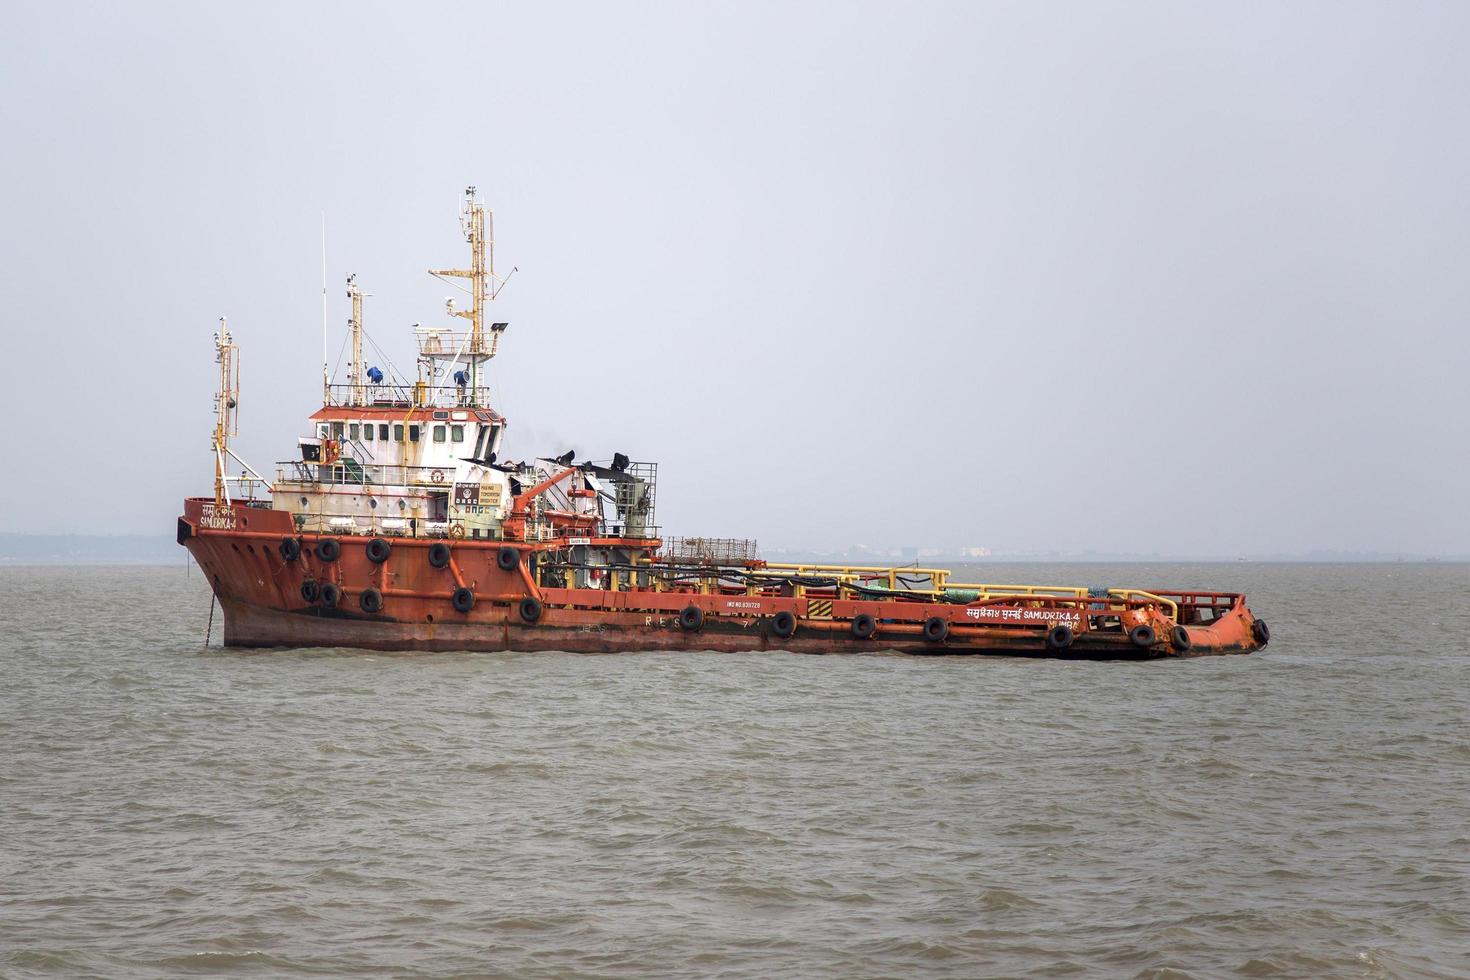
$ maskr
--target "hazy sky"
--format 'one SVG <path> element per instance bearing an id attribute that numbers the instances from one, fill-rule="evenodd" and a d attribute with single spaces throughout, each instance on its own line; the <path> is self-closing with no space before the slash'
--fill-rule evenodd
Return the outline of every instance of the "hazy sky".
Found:
<path id="1" fill-rule="evenodd" d="M 1344 549 L 1469 553 L 1470 305 L 1470 5 L 1449 4 L 740 4 L 441 5 L 10 5 L 0 46 L 0 160 L 3 411 L 10 432 L 0 530 L 170 533 L 183 496 L 209 491 L 213 327 L 225 313 L 244 351 L 240 452 L 260 469 L 290 455 L 320 397 L 320 219 L 326 210 L 333 360 L 348 311 L 341 280 L 354 271 L 368 292 L 366 327 L 402 370 L 412 371 L 410 322 L 440 323 L 447 287 L 422 270 L 464 260 L 455 209 L 463 185 L 476 183 L 496 211 L 499 264 L 520 269 L 495 309 L 511 325 L 491 374 L 515 456 L 559 451 L 660 461 L 659 518 L 669 532 L 758 537 L 765 546 L 935 545 L 1232 555 Z"/>

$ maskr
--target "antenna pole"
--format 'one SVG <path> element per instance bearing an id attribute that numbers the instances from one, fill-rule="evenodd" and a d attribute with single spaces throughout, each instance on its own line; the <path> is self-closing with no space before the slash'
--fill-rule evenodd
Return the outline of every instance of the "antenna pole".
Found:
<path id="1" fill-rule="evenodd" d="M 220 508 L 230 503 L 226 482 L 225 456 L 229 453 L 229 438 L 237 433 L 235 416 L 239 395 L 238 347 L 233 342 L 225 317 L 221 317 L 219 329 L 215 334 L 216 358 L 219 368 L 218 389 L 215 398 L 216 423 L 212 441 L 216 460 L 215 505 Z"/>
<path id="2" fill-rule="evenodd" d="M 322 326 L 323 348 L 323 405 L 329 404 L 330 399 L 330 379 L 328 371 L 329 357 L 328 333 L 327 296 L 327 275 L 325 214 L 324 209 L 321 213 L 321 247 L 322 269 Z"/>
<path id="3" fill-rule="evenodd" d="M 493 272 L 493 215 L 484 205 L 477 202 L 477 189 L 472 185 L 465 190 L 461 214 L 461 227 L 471 247 L 471 268 L 430 270 L 431 275 L 470 279 L 472 304 L 469 310 L 450 309 L 448 314 L 470 320 L 467 360 L 469 368 L 468 403 L 474 405 L 480 404 L 480 369 L 482 364 L 494 356 L 495 346 L 485 341 L 485 302 L 495 297 L 489 288 Z M 487 244 L 490 256 L 487 269 Z M 487 225 L 492 231 L 487 239 Z"/>
<path id="4" fill-rule="evenodd" d="M 348 371 L 348 382 L 351 387 L 350 403 L 354 405 L 365 405 L 365 385 L 363 353 L 363 295 L 355 282 L 355 273 L 347 277 L 347 292 L 351 302 L 351 318 L 349 322 L 352 353 Z"/>

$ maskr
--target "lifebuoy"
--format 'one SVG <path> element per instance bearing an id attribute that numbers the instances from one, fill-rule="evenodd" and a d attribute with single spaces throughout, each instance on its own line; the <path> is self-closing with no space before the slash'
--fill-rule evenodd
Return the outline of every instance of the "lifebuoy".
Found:
<path id="1" fill-rule="evenodd" d="M 685 632 L 694 632 L 702 628 L 705 618 L 703 610 L 693 605 L 688 605 L 679 613 L 679 625 Z"/>
<path id="2" fill-rule="evenodd" d="M 1048 648 L 1057 651 L 1066 650 L 1073 644 L 1075 637 L 1073 630 L 1065 624 L 1058 624 L 1050 629 L 1047 634 L 1046 641 Z"/>
<path id="3" fill-rule="evenodd" d="M 333 538 L 326 538 L 319 541 L 316 547 L 316 554 L 321 561 L 330 563 L 335 561 L 340 557 L 341 549 L 340 541 Z"/>
<path id="4" fill-rule="evenodd" d="M 542 604 L 536 598 L 528 597 L 520 601 L 518 612 L 522 620 L 529 624 L 537 622 L 541 617 L 543 610 Z"/>
<path id="5" fill-rule="evenodd" d="M 300 542 L 295 537 L 284 537 L 279 544 L 279 551 L 284 561 L 291 563 L 299 559 L 301 551 Z"/>
<path id="6" fill-rule="evenodd" d="M 376 564 L 381 564 L 387 560 L 391 552 L 391 547 L 388 541 L 382 538 L 374 538 L 367 543 L 365 548 L 366 554 L 370 561 Z"/>
<path id="7" fill-rule="evenodd" d="M 1188 630 L 1184 626 L 1176 625 L 1171 630 L 1170 635 L 1173 646 L 1178 650 L 1183 651 L 1189 650 L 1192 646 L 1192 638 Z"/>
<path id="8" fill-rule="evenodd" d="M 1270 638 L 1270 630 L 1265 621 L 1257 619 L 1253 623 L 1251 629 L 1253 638 L 1262 646 L 1268 645 Z"/>
<path id="9" fill-rule="evenodd" d="M 462 539 L 465 535 L 465 527 L 461 524 L 454 524 L 449 529 L 448 533 L 451 538 L 456 539 Z"/>
<path id="10" fill-rule="evenodd" d="M 359 602 L 362 610 L 370 614 L 379 612 L 383 605 L 383 596 L 379 590 L 370 587 L 362 591 Z"/>
<path id="11" fill-rule="evenodd" d="M 515 548 L 508 545 L 502 545 L 498 551 L 496 561 L 498 567 L 504 571 L 514 570 L 520 563 L 520 552 Z"/>
<path id="12" fill-rule="evenodd" d="M 1153 627 L 1146 625 L 1140 625 L 1133 628 L 1129 634 L 1130 641 L 1136 646 L 1143 648 L 1152 647 L 1156 641 L 1157 637 Z"/>
<path id="13" fill-rule="evenodd" d="M 451 556 L 451 549 L 446 543 L 439 541 L 432 544 L 428 550 L 428 561 L 432 568 L 443 568 L 449 563 Z"/>
<path id="14" fill-rule="evenodd" d="M 320 591 L 318 584 L 315 580 L 308 579 L 301 584 L 300 592 L 303 600 L 309 604 L 315 603 L 319 597 Z"/>
<path id="15" fill-rule="evenodd" d="M 434 469 L 431 474 L 431 480 L 436 483 L 442 483 L 445 479 L 445 472 L 441 469 Z"/>
<path id="16" fill-rule="evenodd" d="M 877 627 L 876 620 L 869 614 L 859 614 L 852 620 L 851 631 L 854 637 L 861 640 L 870 638 L 876 631 Z"/>
<path id="17" fill-rule="evenodd" d="M 949 623 L 940 616 L 934 616 L 927 619 L 923 625 L 923 635 L 926 640 L 932 643 L 942 643 L 947 639 L 949 632 Z"/>
<path id="18" fill-rule="evenodd" d="M 336 608 L 340 599 L 340 589 L 333 583 L 329 582 L 322 585 L 320 591 L 320 599 L 321 603 L 325 608 L 332 609 Z"/>
<path id="19" fill-rule="evenodd" d="M 466 587 L 459 587 L 452 593 L 451 600 L 453 607 L 458 613 L 469 613 L 475 604 L 475 598 L 473 591 Z"/>
<path id="20" fill-rule="evenodd" d="M 795 615 L 788 611 L 780 611 L 773 616 L 771 623 L 772 630 L 779 638 L 788 639 L 794 635 L 797 629 L 797 621 Z"/>

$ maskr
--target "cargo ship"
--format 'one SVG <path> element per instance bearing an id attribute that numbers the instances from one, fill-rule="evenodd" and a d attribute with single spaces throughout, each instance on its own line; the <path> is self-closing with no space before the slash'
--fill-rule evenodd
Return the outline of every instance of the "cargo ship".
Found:
<path id="1" fill-rule="evenodd" d="M 508 327 L 488 312 L 509 278 L 495 272 L 493 215 L 470 187 L 465 193 L 459 226 L 469 246 L 469 265 L 429 272 L 462 288 L 467 300 L 445 302 L 451 326 L 414 326 L 417 374 L 411 381 L 370 362 L 364 351 L 363 291 L 350 276 L 345 383 L 334 383 L 324 352 L 322 401 L 291 456 L 267 477 L 234 453 L 240 395 L 240 352 L 223 318 L 214 337 L 218 376 L 212 444 L 214 491 L 185 501 L 176 536 L 207 576 L 223 615 L 223 642 L 230 647 L 339 647 L 395 650 L 632 652 L 637 651 L 786 651 L 804 653 L 988 654 L 1096 659 L 1131 659 L 1248 653 L 1265 646 L 1271 634 L 1238 593 L 1164 588 L 1111 588 L 956 581 L 950 569 L 767 562 L 750 539 L 664 535 L 656 519 L 658 465 L 615 452 L 595 461 L 567 453 L 517 460 L 504 458 L 507 418 L 495 409 L 486 373 Z"/>

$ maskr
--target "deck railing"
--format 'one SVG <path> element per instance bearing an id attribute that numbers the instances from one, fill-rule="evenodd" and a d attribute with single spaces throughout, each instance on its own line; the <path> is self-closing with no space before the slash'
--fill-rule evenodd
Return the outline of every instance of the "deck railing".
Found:
<path id="1" fill-rule="evenodd" d="M 333 463 L 306 462 L 297 460 L 277 462 L 277 482 L 343 485 L 425 486 L 450 488 L 454 478 L 454 468 L 439 466 L 359 463 L 356 459 L 342 458 Z"/>

